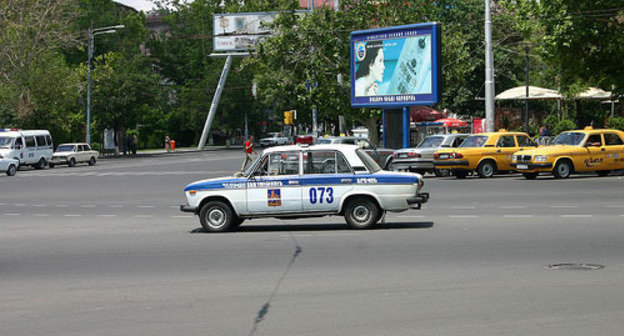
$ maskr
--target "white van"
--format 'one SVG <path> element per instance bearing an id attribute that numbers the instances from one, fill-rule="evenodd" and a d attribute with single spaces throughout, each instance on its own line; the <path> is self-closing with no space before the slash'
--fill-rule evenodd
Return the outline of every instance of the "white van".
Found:
<path id="1" fill-rule="evenodd" d="M 48 130 L 29 130 L 7 129 L 0 129 L 0 155 L 6 158 L 12 158 L 19 161 L 19 165 L 30 165 L 38 169 L 43 169 L 52 158 L 53 154 L 53 140 Z"/>

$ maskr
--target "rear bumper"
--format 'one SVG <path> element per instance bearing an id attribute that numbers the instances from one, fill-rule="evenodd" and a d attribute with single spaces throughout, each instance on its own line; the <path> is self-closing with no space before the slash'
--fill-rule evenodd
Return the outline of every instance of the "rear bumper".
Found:
<path id="1" fill-rule="evenodd" d="M 430 196 L 428 192 L 421 192 L 416 196 L 407 200 L 408 205 L 410 205 L 410 208 L 415 209 L 421 209 L 422 204 L 427 203 L 429 199 Z"/>
<path id="2" fill-rule="evenodd" d="M 433 169 L 434 167 L 433 161 L 400 161 L 394 160 L 393 159 L 392 164 L 393 169 L 405 170 L 406 169 Z"/>
<path id="3" fill-rule="evenodd" d="M 197 208 L 189 206 L 190 205 L 180 205 L 180 211 L 184 212 L 188 212 L 195 213 L 197 212 Z"/>
<path id="4" fill-rule="evenodd" d="M 467 160 L 449 160 L 445 161 L 434 161 L 434 166 L 437 167 L 444 167 L 463 166 L 461 167 L 469 166 L 469 161 Z"/>

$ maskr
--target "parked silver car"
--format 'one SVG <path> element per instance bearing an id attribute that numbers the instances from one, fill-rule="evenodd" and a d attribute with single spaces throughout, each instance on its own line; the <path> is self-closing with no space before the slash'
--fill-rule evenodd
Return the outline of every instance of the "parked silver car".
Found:
<path id="1" fill-rule="evenodd" d="M 396 150 L 393 155 L 393 159 L 389 168 L 390 170 L 401 171 L 401 170 L 417 172 L 423 174 L 427 172 L 432 173 L 439 177 L 448 176 L 450 171 L 443 169 L 434 169 L 433 160 L 433 155 L 435 151 L 441 148 L 453 148 L 458 147 L 469 134 L 443 134 L 427 136 L 417 147 Z"/>
<path id="2" fill-rule="evenodd" d="M 269 132 L 268 134 L 267 132 L 267 137 L 261 138 L 259 141 L 260 146 L 265 147 L 283 145 L 287 145 L 291 143 L 292 141 L 286 136 L 282 133 L 278 132 Z"/>

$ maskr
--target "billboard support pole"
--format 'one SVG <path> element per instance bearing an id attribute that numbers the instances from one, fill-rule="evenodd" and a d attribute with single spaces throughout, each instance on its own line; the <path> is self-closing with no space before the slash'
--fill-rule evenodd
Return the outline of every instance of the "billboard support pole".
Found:
<path id="1" fill-rule="evenodd" d="M 213 121 L 215 116 L 217 107 L 225 84 L 229 71 L 232 61 L 233 55 L 228 55 L 225 62 L 218 84 L 213 98 L 207 118 L 205 123 L 197 150 L 203 150 L 208 135 Z"/>
<path id="2" fill-rule="evenodd" d="M 403 107 L 403 112 L 402 116 L 403 122 L 403 148 L 407 148 L 410 147 L 410 122 L 409 107 L 405 106 L 407 107 Z"/>
<path id="3" fill-rule="evenodd" d="M 485 0 L 485 42 L 486 46 L 485 55 L 485 105 L 486 127 L 487 132 L 494 132 L 494 121 L 495 117 L 494 108 L 494 93 L 495 89 L 494 84 L 494 70 L 492 48 L 491 16 L 490 9 L 490 0 Z"/>

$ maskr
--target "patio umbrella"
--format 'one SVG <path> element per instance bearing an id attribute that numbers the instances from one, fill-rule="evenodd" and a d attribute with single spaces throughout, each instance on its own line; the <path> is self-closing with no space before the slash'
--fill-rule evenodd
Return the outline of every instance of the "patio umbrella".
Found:
<path id="1" fill-rule="evenodd" d="M 534 86 L 529 86 L 529 94 L 527 99 L 526 94 L 526 86 L 519 86 L 507 90 L 495 96 L 495 100 L 526 100 L 524 99 L 532 100 L 559 100 L 563 98 L 563 97 L 558 91 Z"/>

